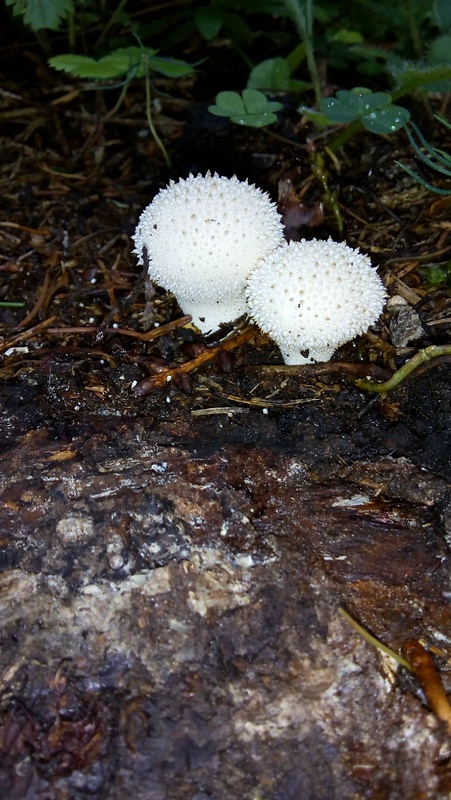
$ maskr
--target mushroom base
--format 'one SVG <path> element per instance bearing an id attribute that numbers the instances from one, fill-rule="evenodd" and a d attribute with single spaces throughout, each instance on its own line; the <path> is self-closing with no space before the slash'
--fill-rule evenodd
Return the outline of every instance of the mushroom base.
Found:
<path id="1" fill-rule="evenodd" d="M 184 313 L 191 315 L 193 324 L 204 334 L 218 330 L 222 324 L 228 324 L 242 316 L 247 312 L 244 296 L 242 297 L 206 302 L 177 299 Z"/>
<path id="2" fill-rule="evenodd" d="M 336 347 L 332 346 L 326 346 L 313 348 L 311 347 L 284 348 L 283 346 L 279 345 L 283 359 L 285 364 L 290 365 L 301 365 L 329 361 L 332 357 L 335 351 Z"/>

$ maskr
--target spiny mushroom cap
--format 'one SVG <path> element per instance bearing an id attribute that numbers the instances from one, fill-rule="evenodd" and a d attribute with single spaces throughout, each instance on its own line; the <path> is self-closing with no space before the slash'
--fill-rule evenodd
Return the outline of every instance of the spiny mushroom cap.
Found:
<path id="1" fill-rule="evenodd" d="M 336 349 L 344 343 L 365 332 L 378 318 L 383 308 L 386 294 L 382 282 L 367 256 L 343 243 L 337 243 L 329 239 L 284 243 L 262 260 L 250 274 L 247 285 L 248 312 L 262 330 L 277 343 L 287 364 L 297 364 L 329 360 Z"/>
<path id="2" fill-rule="evenodd" d="M 134 236 L 135 248 L 139 262 L 143 264 L 143 248 L 146 247 L 149 260 L 149 275 L 157 284 L 174 293 L 183 311 L 193 315 L 193 321 L 204 331 L 219 327 L 219 322 L 228 322 L 246 312 L 244 289 L 247 275 L 260 259 L 276 247 L 283 239 L 283 230 L 277 210 L 267 194 L 247 182 L 209 174 L 190 176 L 161 190 L 142 213 Z"/>

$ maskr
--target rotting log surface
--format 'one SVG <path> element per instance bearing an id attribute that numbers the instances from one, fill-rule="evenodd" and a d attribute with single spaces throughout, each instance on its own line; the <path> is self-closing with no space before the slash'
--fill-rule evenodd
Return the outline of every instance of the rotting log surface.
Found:
<path id="1" fill-rule="evenodd" d="M 269 446 L 233 440 L 234 418 L 193 421 L 179 409 L 168 422 L 92 418 L 68 440 L 42 427 L 24 434 L 2 454 L 1 526 L 6 564 L 2 582 L 1 796 L 13 800 L 133 796 L 138 800 L 202 800 L 209 798 L 280 800 L 351 798 L 434 799 L 449 797 L 449 741 L 444 729 L 422 702 L 409 675 L 364 642 L 336 613 L 342 604 L 398 653 L 405 638 L 421 636 L 437 644 L 450 632 L 449 577 L 443 529 L 433 511 L 447 498 L 447 482 L 421 470 L 405 458 L 385 457 L 348 466 L 326 459 L 311 469 L 292 446 L 277 445 L 270 434 L 272 422 L 258 411 L 250 412 L 262 434 L 267 425 Z"/>
<path id="2" fill-rule="evenodd" d="M 361 137 L 340 158 L 343 172 L 330 174 L 331 190 L 337 189 L 348 243 L 370 253 L 389 291 L 413 306 L 425 335 L 406 354 L 390 343 L 390 318 L 336 356 L 348 369 L 286 376 L 275 348 L 262 338 L 167 385 L 167 394 L 152 390 L 155 375 L 194 360 L 199 337 L 179 327 L 175 302 L 160 290 L 144 293 L 130 238 L 142 209 L 169 179 L 209 170 L 252 181 L 278 199 L 290 237 L 339 237 L 334 218 L 313 175 L 306 140 L 312 133 L 289 102 L 277 134 L 231 126 L 206 112 L 217 87 L 209 81 L 212 52 L 192 52 L 192 62 L 209 58 L 181 91 L 171 82 L 163 84 L 157 123 L 175 162 L 169 174 L 152 137 L 145 137 L 144 86 L 129 87 L 126 104 L 111 114 L 115 100 L 55 79 L 29 39 L 8 60 L 4 51 L 0 167 L 1 300 L 25 305 L 1 308 L 0 467 L 1 606 L 0 799 L 15 800 L 299 800 L 449 800 L 451 789 L 449 736 L 423 699 L 413 678 L 360 638 L 337 613 L 341 605 L 397 653 L 412 638 L 442 651 L 433 654 L 449 694 L 449 544 L 451 533 L 451 441 L 450 364 L 437 365 L 385 398 L 371 399 L 340 381 L 343 374 L 384 379 L 417 348 L 450 341 L 451 299 L 445 286 L 431 291 L 421 267 L 445 263 L 451 251 L 448 202 L 409 182 L 392 160 L 408 161 L 405 137 Z M 449 144 L 423 116 L 430 141 L 446 150 Z M 130 390 L 143 382 L 151 394 L 137 398 Z M 236 84 L 229 73 L 221 75 L 221 86 Z"/>

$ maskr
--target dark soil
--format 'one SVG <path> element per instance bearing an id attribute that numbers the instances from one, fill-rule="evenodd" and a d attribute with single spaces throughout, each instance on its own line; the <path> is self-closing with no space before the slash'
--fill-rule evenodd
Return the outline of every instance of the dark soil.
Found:
<path id="1" fill-rule="evenodd" d="M 355 380 L 365 375 L 383 381 L 423 346 L 449 343 L 451 302 L 446 286 L 429 287 L 427 266 L 446 263 L 451 251 L 448 199 L 435 198 L 394 165 L 394 158 L 410 159 L 406 136 L 357 138 L 328 166 L 330 191 L 337 191 L 347 241 L 373 256 L 390 294 L 402 297 L 418 332 L 412 341 L 396 306 L 366 335 L 342 349 L 330 364 L 286 368 L 276 348 L 257 331 L 244 326 L 233 341 L 212 339 L 199 357 L 200 335 L 182 323 L 174 300 L 158 289 L 154 297 L 132 254 L 131 238 L 140 211 L 169 180 L 208 170 L 253 181 L 280 201 L 291 237 L 340 237 L 324 188 L 312 175 L 308 139 L 316 136 L 289 101 L 279 125 L 263 130 L 242 129 L 207 114 L 213 93 L 204 73 L 176 85 L 160 80 L 161 110 L 155 120 L 173 161 L 169 171 L 147 129 L 142 84 L 133 85 L 119 111 L 107 116 L 115 101 L 106 94 L 85 91 L 49 70 L 35 50 L 26 57 L 27 80 L 13 72 L 9 55 L 1 94 L 0 301 L 25 304 L 1 309 L 1 614 L 0 797 L 10 800 L 72 800 L 133 797 L 137 800 L 367 800 L 444 800 L 451 795 L 450 730 L 430 699 L 438 675 L 450 692 L 451 368 L 448 356 L 432 360 L 391 393 L 376 395 L 356 389 Z M 366 641 L 338 613 L 342 607 L 398 655 L 408 639 L 420 640 L 436 661 L 425 682 Z M 436 145 L 447 148 L 445 132 L 425 117 L 423 121 Z"/>

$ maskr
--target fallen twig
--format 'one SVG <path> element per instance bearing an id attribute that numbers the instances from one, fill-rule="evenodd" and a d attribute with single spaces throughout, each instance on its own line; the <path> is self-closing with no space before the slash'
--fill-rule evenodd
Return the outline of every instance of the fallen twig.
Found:
<path id="1" fill-rule="evenodd" d="M 0 353 L 6 352 L 11 348 L 22 342 L 35 338 L 38 334 L 45 330 L 55 321 L 56 317 L 53 316 L 40 323 L 32 328 L 28 329 L 5 341 L 0 344 Z"/>
<path id="2" fill-rule="evenodd" d="M 240 331 L 234 332 L 228 337 L 216 345 L 206 347 L 199 355 L 187 362 L 171 367 L 163 367 L 159 368 L 157 374 L 152 375 L 139 382 L 132 392 L 137 395 L 145 396 L 151 393 L 154 389 L 163 387 L 173 380 L 179 379 L 201 366 L 205 363 L 212 360 L 222 352 L 232 350 L 251 340 L 255 333 L 255 328 L 252 326 L 247 326 Z"/>
<path id="3" fill-rule="evenodd" d="M 174 330 L 187 324 L 191 321 L 191 317 L 187 315 L 143 333 L 131 329 L 115 327 L 108 327 L 102 330 L 102 334 L 110 334 L 128 336 L 145 342 L 154 339 L 158 338 L 169 333 Z M 46 332 L 50 335 L 56 335 L 60 336 L 70 334 L 98 334 L 100 327 L 92 325 L 93 326 L 62 326 L 54 328 L 49 328 Z M 53 316 L 52 320 L 56 319 Z"/>
<path id="4" fill-rule="evenodd" d="M 451 704 L 445 692 L 440 675 L 435 665 L 433 658 L 417 640 L 412 638 L 405 641 L 403 644 L 402 650 L 408 661 L 411 669 L 421 687 L 432 710 L 439 718 L 447 724 L 449 732 L 451 733 Z"/>

